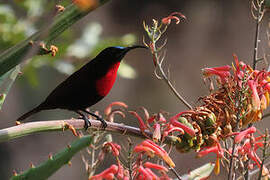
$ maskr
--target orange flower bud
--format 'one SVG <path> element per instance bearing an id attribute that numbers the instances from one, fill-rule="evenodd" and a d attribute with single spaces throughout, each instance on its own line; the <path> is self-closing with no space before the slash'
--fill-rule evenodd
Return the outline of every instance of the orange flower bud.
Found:
<path id="1" fill-rule="evenodd" d="M 73 3 L 77 5 L 80 9 L 84 11 L 89 9 L 93 9 L 93 8 L 97 7 L 98 3 L 98 0 L 73 0 Z"/>

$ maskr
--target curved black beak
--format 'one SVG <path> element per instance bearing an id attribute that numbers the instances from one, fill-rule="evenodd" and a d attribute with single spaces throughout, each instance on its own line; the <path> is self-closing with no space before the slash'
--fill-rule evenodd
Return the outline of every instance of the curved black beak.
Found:
<path id="1" fill-rule="evenodd" d="M 133 49 L 139 48 L 143 48 L 148 49 L 148 47 L 140 45 L 135 45 L 127 47 L 126 46 L 124 53 L 125 53 Z"/>
<path id="2" fill-rule="evenodd" d="M 135 46 L 131 46 L 124 48 L 120 55 L 120 58 L 118 59 L 122 59 L 125 55 L 126 53 L 133 49 L 139 48 L 143 48 L 148 49 L 148 47 L 140 45 L 133 45 Z"/>
<path id="3" fill-rule="evenodd" d="M 127 49 L 132 50 L 130 49 L 140 48 L 144 48 L 148 49 L 148 47 L 140 45 L 135 45 L 127 47 Z"/>

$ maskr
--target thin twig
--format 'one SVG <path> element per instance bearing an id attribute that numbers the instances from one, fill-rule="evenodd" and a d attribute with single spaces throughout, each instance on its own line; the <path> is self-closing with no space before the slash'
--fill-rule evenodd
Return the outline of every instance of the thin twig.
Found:
<path id="1" fill-rule="evenodd" d="M 130 138 L 128 138 L 128 151 L 127 164 L 130 178 L 132 179 L 132 155 L 133 157 L 132 151 L 133 153 L 132 148 L 133 144 Z"/>
<path id="2" fill-rule="evenodd" d="M 154 50 L 153 55 L 154 57 L 152 58 L 155 58 L 157 63 L 157 66 L 163 78 L 160 80 L 164 80 L 164 81 L 172 91 L 175 95 L 187 108 L 192 109 L 192 107 L 178 92 L 172 84 L 165 73 L 160 62 L 158 61 L 158 57 L 156 49 L 155 43 L 153 43 L 153 52 Z"/>
<path id="3" fill-rule="evenodd" d="M 162 75 L 164 80 L 169 87 L 175 95 L 187 108 L 192 109 L 192 106 L 181 96 L 172 84 L 171 82 L 166 75 L 163 70 L 161 66 L 161 65 L 158 64 L 158 67 Z"/>
<path id="4" fill-rule="evenodd" d="M 175 175 L 176 176 L 178 180 L 179 180 L 183 179 L 181 177 L 174 168 L 170 167 L 172 168 L 169 168 Z"/>
<path id="5" fill-rule="evenodd" d="M 263 14 L 261 15 L 262 8 L 264 1 L 265 0 L 260 1 L 262 2 L 257 2 L 258 8 L 259 9 L 254 8 L 257 10 L 257 14 L 255 19 L 256 21 L 256 26 L 254 42 L 253 60 L 253 68 L 255 71 L 257 63 L 259 62 L 258 59 L 258 49 L 259 41 L 260 26 L 260 22 L 262 18 Z M 244 176 L 245 180 L 249 180 L 250 179 L 250 175 L 248 166 L 249 162 L 249 158 L 245 163 L 245 172 Z M 249 123 L 248 127 L 254 126 L 253 125 L 253 123 Z"/>
<path id="6" fill-rule="evenodd" d="M 242 89 L 238 92 L 237 99 L 239 98 L 239 100 L 237 104 L 237 108 L 238 108 L 236 119 L 237 123 L 235 131 L 239 131 L 239 125 L 241 113 L 242 105 Z M 233 179 L 233 174 L 235 173 L 232 173 L 232 172 L 234 168 L 234 156 L 236 144 L 233 138 L 233 143 L 232 152 L 230 160 L 229 169 L 228 180 Z"/>
<path id="7" fill-rule="evenodd" d="M 234 155 L 235 147 L 236 145 L 234 141 L 233 142 L 232 152 L 230 160 L 229 169 L 228 180 L 232 179 L 231 178 L 234 165 L 233 166 L 234 159 Z"/>
<path id="8" fill-rule="evenodd" d="M 264 143 L 262 157 L 263 155 L 262 160 L 260 170 L 258 178 L 258 180 L 261 180 L 262 179 L 263 169 L 266 157 L 266 155 L 267 151 L 266 151 L 268 147 L 268 141 L 267 143 L 268 135 L 268 129 L 266 129 L 265 132 Z"/>
<path id="9" fill-rule="evenodd" d="M 260 23 L 261 17 L 260 19 L 262 9 L 263 1 L 259 4 L 258 4 L 257 15 L 255 19 L 256 19 L 256 26 L 255 35 L 254 44 L 253 59 L 253 69 L 255 70 L 256 68 L 258 56 L 258 51 L 259 37 L 260 27 Z"/>

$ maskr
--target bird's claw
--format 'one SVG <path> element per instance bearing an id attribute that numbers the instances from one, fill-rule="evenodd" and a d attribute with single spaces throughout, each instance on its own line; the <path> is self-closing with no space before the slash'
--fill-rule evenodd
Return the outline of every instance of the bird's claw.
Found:
<path id="1" fill-rule="evenodd" d="M 100 126 L 104 129 L 106 129 L 107 125 L 106 121 L 101 117 L 100 116 L 90 112 L 84 110 L 83 112 L 87 113 L 94 117 L 101 122 L 102 125 Z M 85 122 L 85 128 L 87 131 L 87 128 L 91 126 L 90 120 L 85 115 L 81 113 L 78 113 L 81 115 Z"/>
<path id="2" fill-rule="evenodd" d="M 83 115 L 81 118 L 84 120 L 85 124 L 84 125 L 84 129 L 86 130 L 91 126 L 91 122 L 90 121 L 87 117 L 88 116 Z"/>
<path id="3" fill-rule="evenodd" d="M 105 120 L 99 117 L 98 120 L 101 122 L 103 130 L 104 128 L 105 130 L 107 126 L 108 126 Z"/>
<path id="4" fill-rule="evenodd" d="M 90 123 L 89 119 L 84 119 L 85 122 L 84 127 L 85 131 L 86 130 L 91 126 L 91 121 Z"/>
<path id="5" fill-rule="evenodd" d="M 96 118 L 96 119 L 100 121 L 102 125 L 100 126 L 104 129 L 106 129 L 107 125 L 106 121 L 101 117 L 100 116 L 90 112 L 88 113 L 90 114 Z"/>

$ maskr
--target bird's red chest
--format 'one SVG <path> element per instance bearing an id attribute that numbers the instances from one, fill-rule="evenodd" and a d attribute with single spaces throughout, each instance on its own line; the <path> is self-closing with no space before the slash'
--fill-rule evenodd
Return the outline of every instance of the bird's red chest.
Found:
<path id="1" fill-rule="evenodd" d="M 96 85 L 97 91 L 100 96 L 106 96 L 112 88 L 117 76 L 117 72 L 120 64 L 120 62 L 116 62 L 118 63 L 113 64 L 109 69 L 105 75 L 96 81 Z"/>

